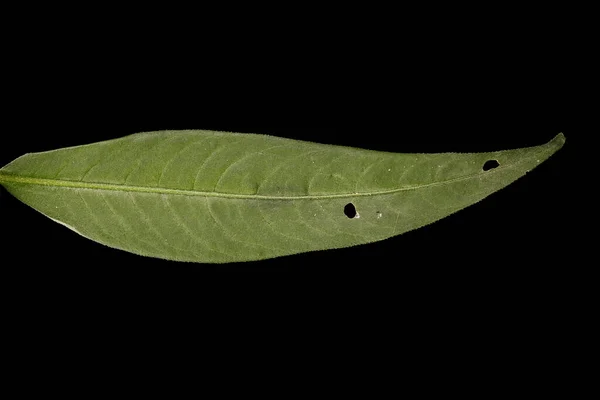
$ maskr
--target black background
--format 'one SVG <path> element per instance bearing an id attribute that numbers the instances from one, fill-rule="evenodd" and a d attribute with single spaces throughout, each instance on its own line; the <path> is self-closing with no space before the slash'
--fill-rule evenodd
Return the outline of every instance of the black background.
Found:
<path id="1" fill-rule="evenodd" d="M 590 224 L 590 220 L 573 217 L 583 206 L 576 191 L 582 157 L 576 152 L 585 133 L 583 122 L 594 111 L 579 93 L 591 90 L 583 72 L 590 52 L 578 48 L 555 27 L 512 36 L 515 26 L 501 25 L 482 34 L 486 21 L 473 28 L 402 30 L 399 23 L 379 24 L 368 41 L 361 29 L 348 29 L 322 46 L 304 46 L 304 35 L 272 43 L 273 32 L 246 44 L 239 35 L 225 46 L 204 32 L 189 33 L 197 42 L 183 49 L 164 39 L 165 30 L 148 29 L 107 43 L 105 25 L 79 42 L 71 29 L 64 34 L 38 35 L 27 45 L 17 45 L 7 62 L 5 102 L 0 158 L 1 166 L 24 154 L 116 138 L 137 132 L 170 129 L 201 129 L 268 134 L 304 140 L 394 152 L 469 152 L 492 151 L 543 144 L 562 131 L 567 138 L 564 148 L 529 174 L 481 202 L 429 226 L 381 242 L 350 248 L 309 253 L 258 262 L 221 265 L 186 264 L 142 257 L 96 244 L 47 219 L 0 189 L 1 279 L 12 326 L 29 327 L 13 331 L 35 343 L 39 333 L 65 335 L 64 327 L 77 327 L 67 337 L 101 338 L 118 343 L 130 328 L 130 341 L 159 332 L 206 334 L 229 338 L 241 351 L 252 346 L 252 339 L 283 340 L 300 335 L 292 344 L 302 351 L 304 342 L 324 342 L 333 348 L 349 337 L 367 353 L 383 339 L 378 354 L 411 347 L 415 342 L 460 360 L 457 343 L 473 352 L 476 365 L 479 345 L 497 356 L 515 346 L 543 362 L 557 355 L 548 351 L 570 327 L 585 325 L 584 309 L 592 294 L 586 284 L 591 267 L 580 253 L 582 229 L 574 224 Z M 338 348 L 340 357 L 353 357 L 353 346 Z M 271 42 L 262 52 L 256 46 Z"/>

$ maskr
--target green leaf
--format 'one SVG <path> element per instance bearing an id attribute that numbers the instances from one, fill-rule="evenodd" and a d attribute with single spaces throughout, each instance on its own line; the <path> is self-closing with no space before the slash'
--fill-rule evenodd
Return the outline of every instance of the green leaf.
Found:
<path id="1" fill-rule="evenodd" d="M 535 147 L 486 153 L 398 154 L 311 143 L 269 136 L 193 130 L 142 133 L 98 143 L 24 155 L 0 169 L 0 183 L 18 199 L 83 236 L 109 246 L 142 255 L 174 260 L 213 263 L 257 260 L 311 251 L 346 247 L 382 240 L 431 223 L 479 201 L 516 180 L 548 158 L 564 145 L 564 135 L 560 134 L 547 144 Z"/>

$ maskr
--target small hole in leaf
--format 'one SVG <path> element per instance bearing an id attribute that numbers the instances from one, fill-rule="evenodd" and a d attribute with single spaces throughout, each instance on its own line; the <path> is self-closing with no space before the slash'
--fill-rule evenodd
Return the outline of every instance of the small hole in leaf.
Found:
<path id="1" fill-rule="evenodd" d="M 357 212 L 355 207 L 351 202 L 344 207 L 344 214 L 349 218 L 354 218 L 357 216 Z"/>
<path id="2" fill-rule="evenodd" d="M 484 171 L 488 171 L 496 168 L 500 165 L 499 164 L 497 160 L 489 160 L 484 164 L 483 169 Z"/>

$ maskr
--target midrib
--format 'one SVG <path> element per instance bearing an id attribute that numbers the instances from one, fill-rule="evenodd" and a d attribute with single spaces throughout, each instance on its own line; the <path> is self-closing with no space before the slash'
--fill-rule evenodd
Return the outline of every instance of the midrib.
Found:
<path id="1" fill-rule="evenodd" d="M 492 170 L 431 183 L 406 186 L 394 189 L 368 192 L 346 193 L 319 195 L 272 196 L 253 194 L 238 194 L 218 192 L 212 192 L 140 186 L 75 181 L 65 180 L 25 177 L 4 173 L 0 170 L 0 183 L 18 183 L 45 186 L 78 189 L 116 191 L 159 194 L 166 195 L 175 195 L 209 197 L 236 199 L 273 200 L 319 200 L 341 198 L 353 198 L 392 194 L 404 191 L 409 191 L 459 182 L 478 177 L 484 174 L 489 175 L 495 174 L 501 170 L 514 167 L 524 160 L 520 160 L 520 162 L 509 165 L 500 166 Z"/>

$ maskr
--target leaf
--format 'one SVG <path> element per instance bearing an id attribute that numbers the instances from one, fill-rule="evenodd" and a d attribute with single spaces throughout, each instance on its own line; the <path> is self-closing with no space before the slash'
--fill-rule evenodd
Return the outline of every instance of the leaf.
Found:
<path id="1" fill-rule="evenodd" d="M 141 133 L 113 140 L 22 156 L 0 169 L 0 183 L 18 199 L 83 236 L 109 246 L 142 255 L 174 260 L 213 263 L 257 260 L 311 251 L 347 247 L 386 239 L 431 223 L 479 201 L 516 180 L 548 158 L 565 144 L 564 135 L 560 134 L 547 144 L 535 147 L 486 153 L 398 154 L 319 144 L 269 136 L 194 130 Z"/>

